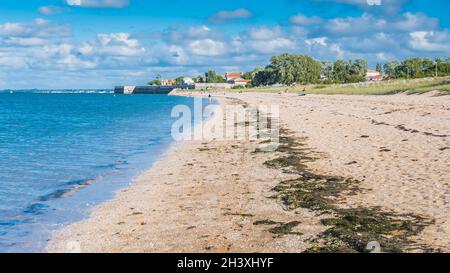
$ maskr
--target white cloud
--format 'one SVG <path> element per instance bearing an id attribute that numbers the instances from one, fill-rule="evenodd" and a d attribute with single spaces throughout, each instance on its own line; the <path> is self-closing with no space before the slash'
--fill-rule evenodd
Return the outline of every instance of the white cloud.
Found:
<path id="1" fill-rule="evenodd" d="M 309 25 L 318 24 L 322 22 L 322 18 L 321 18 L 317 16 L 308 17 L 300 13 L 296 15 L 291 17 L 290 20 L 291 23 L 297 25 Z"/>
<path id="2" fill-rule="evenodd" d="M 290 28 L 290 32 L 297 37 L 307 37 L 310 31 L 308 28 L 301 26 L 295 25 L 291 27 Z"/>
<path id="3" fill-rule="evenodd" d="M 395 21 L 391 27 L 395 28 L 396 30 L 407 31 L 411 31 L 428 30 L 437 28 L 439 24 L 439 22 L 437 19 L 428 17 L 424 14 L 418 13 L 417 14 L 411 13 L 410 14 L 409 12 L 402 15 L 399 20 Z"/>
<path id="4" fill-rule="evenodd" d="M 69 25 L 63 24 L 58 25 L 54 24 L 49 21 L 42 19 L 35 19 L 32 23 L 28 23 L 8 22 L 0 25 L 0 37 L 5 37 L 9 38 L 16 37 L 38 37 L 42 38 L 57 37 L 65 37 L 71 35 L 71 29 Z"/>
<path id="5" fill-rule="evenodd" d="M 37 46 L 46 44 L 47 40 L 46 40 L 36 37 L 23 38 L 19 37 L 10 37 L 12 38 L 5 39 L 4 43 L 7 45 L 14 46 Z"/>
<path id="6" fill-rule="evenodd" d="M 189 58 L 183 47 L 175 45 L 171 45 L 167 46 L 165 45 L 163 46 L 158 46 L 158 47 L 154 49 L 153 54 L 154 56 L 158 56 L 162 61 L 167 63 L 171 65 L 186 65 L 189 60 Z M 154 62 L 158 62 L 157 58 Z"/>
<path id="7" fill-rule="evenodd" d="M 209 37 L 212 33 L 211 34 L 211 29 L 208 27 L 203 25 L 201 26 L 197 26 L 191 27 L 186 31 L 186 35 L 188 35 L 188 37 L 198 38 L 202 38 Z"/>
<path id="8" fill-rule="evenodd" d="M 25 34 L 28 32 L 29 32 L 27 27 L 23 24 L 19 23 L 12 23 L 8 22 L 4 24 L 1 24 L 0 27 L 0 36 L 20 36 Z"/>
<path id="9" fill-rule="evenodd" d="M 315 1 L 329 2 L 333 2 L 345 4 L 354 5 L 364 10 L 373 12 L 380 11 L 387 14 L 394 14 L 401 10 L 402 6 L 411 0 L 317 0 Z"/>
<path id="10" fill-rule="evenodd" d="M 348 35 L 353 36 L 363 33 L 374 32 L 380 31 L 388 27 L 389 27 L 387 21 L 383 18 L 378 18 L 368 13 L 364 13 L 361 17 L 353 17 L 339 18 L 341 17 L 330 19 L 325 25 L 323 31 L 327 34 L 333 35 L 340 36 Z"/>
<path id="11" fill-rule="evenodd" d="M 384 62 L 397 59 L 396 58 L 396 56 L 390 53 L 384 52 L 379 52 L 375 54 L 376 60 L 380 62 Z"/>
<path id="12" fill-rule="evenodd" d="M 16 69 L 20 69 L 27 68 L 28 66 L 28 64 L 26 60 L 23 56 L 13 55 L 8 54 L 0 51 L 0 66 L 5 67 Z"/>
<path id="13" fill-rule="evenodd" d="M 78 48 L 78 52 L 83 55 L 85 56 L 89 56 L 93 54 L 94 54 L 94 50 L 95 50 L 93 46 L 89 43 L 85 43 L 80 47 Z"/>
<path id="14" fill-rule="evenodd" d="M 320 37 L 316 38 L 308 39 L 305 40 L 306 44 L 311 45 L 315 45 L 315 44 L 323 46 L 327 46 L 327 37 Z"/>
<path id="15" fill-rule="evenodd" d="M 248 31 L 248 35 L 250 39 L 257 40 L 268 40 L 278 38 L 283 36 L 284 34 L 281 28 L 279 27 L 270 28 L 266 27 L 261 27 L 257 28 L 252 28 Z"/>
<path id="16" fill-rule="evenodd" d="M 71 31 L 70 26 L 62 24 L 58 25 L 54 24 L 49 21 L 42 19 L 37 19 L 29 23 L 19 22 L 9 22 L 0 25 L 0 53 L 2 65 L 14 69 L 24 68 L 33 69 L 44 69 L 53 66 L 57 67 L 60 59 L 68 57 L 72 52 L 73 47 L 66 43 L 61 43 L 60 40 L 68 38 Z"/>
<path id="17" fill-rule="evenodd" d="M 55 15 L 60 13 L 64 11 L 64 8 L 57 6 L 42 6 L 38 8 L 38 12 L 41 14 L 48 16 Z"/>
<path id="18" fill-rule="evenodd" d="M 231 22 L 235 20 L 242 19 L 246 19 L 252 17 L 252 13 L 246 9 L 240 8 L 242 9 L 238 9 L 229 11 L 220 11 L 213 15 L 208 18 L 209 23 L 215 23 L 217 24 Z"/>
<path id="19" fill-rule="evenodd" d="M 91 54 L 94 52 L 104 55 L 113 56 L 125 56 L 129 57 L 138 56 L 145 52 L 145 48 L 140 46 L 139 41 L 135 39 L 130 38 L 130 34 L 126 33 L 113 33 L 111 34 L 98 34 L 97 37 L 98 42 L 98 46 L 89 53 Z M 87 53 L 86 48 L 86 44 L 81 50 Z"/>
<path id="20" fill-rule="evenodd" d="M 15 22 L 0 24 L 0 54 L 1 64 L 5 67 L 14 69 L 25 68 L 35 71 L 41 70 L 80 71 L 86 69 L 100 69 L 102 68 L 113 69 L 117 67 L 138 66 L 140 59 L 145 53 L 145 48 L 141 45 L 137 39 L 132 38 L 130 34 L 124 33 L 98 34 L 95 40 L 83 42 L 78 42 L 70 38 L 68 34 L 70 27 L 62 25 L 56 25 L 49 21 L 41 19 L 37 19 L 29 23 Z"/>
<path id="21" fill-rule="evenodd" d="M 386 4 L 382 2 L 384 1 L 382 0 L 332 0 L 332 1 L 340 3 L 351 4 L 361 6 L 372 5 L 377 4 Z"/>
<path id="22" fill-rule="evenodd" d="M 200 40 L 195 40 L 188 43 L 188 47 L 191 52 L 196 55 L 207 56 L 214 56 L 221 55 L 225 53 L 227 49 L 224 43 L 223 42 L 210 39 L 204 39 Z"/>
<path id="23" fill-rule="evenodd" d="M 66 0 L 66 3 L 70 6 L 82 7 L 93 8 L 123 8 L 129 5 L 130 1 L 128 0 Z"/>
<path id="24" fill-rule="evenodd" d="M 337 59 L 341 59 L 344 58 L 345 53 L 343 49 L 337 44 L 333 44 L 330 46 L 330 50 L 336 54 Z"/>
<path id="25" fill-rule="evenodd" d="M 126 33 L 113 33 L 111 34 L 100 34 L 97 36 L 99 41 L 102 46 L 119 45 L 125 45 L 129 47 L 138 47 L 139 45 L 139 41 L 135 39 L 130 39 L 130 34 Z"/>
<path id="26" fill-rule="evenodd" d="M 68 54 L 68 55 L 58 60 L 57 63 L 65 66 L 70 69 L 81 69 L 79 68 L 87 69 L 91 69 L 96 67 L 96 63 L 95 62 L 83 60 L 79 58 L 72 54 Z"/>
<path id="27" fill-rule="evenodd" d="M 446 53 L 450 52 L 450 36 L 448 32 L 417 31 L 410 33 L 411 39 L 409 43 L 411 47 L 416 50 L 424 51 L 429 52 L 439 52 Z"/>
<path id="28" fill-rule="evenodd" d="M 286 38 L 276 38 L 274 39 L 265 41 L 261 40 L 257 40 L 249 42 L 250 47 L 255 50 L 261 53 L 274 53 L 291 49 L 294 49 L 295 45 L 293 41 Z"/>
<path id="29" fill-rule="evenodd" d="M 70 54 L 72 54 L 72 50 L 75 48 L 70 44 L 66 43 L 59 43 L 61 44 L 52 45 L 48 45 L 44 47 L 41 49 L 43 54 L 42 57 L 50 57 L 52 56 L 65 57 Z"/>
<path id="30" fill-rule="evenodd" d="M 57 44 L 52 44 L 35 47 L 29 47 L 20 51 L 16 57 L 20 59 L 26 60 L 26 62 L 21 62 L 22 65 L 26 64 L 26 67 L 34 71 L 58 69 L 62 71 L 69 70 L 77 70 L 90 68 L 94 68 L 96 65 L 94 61 L 84 60 L 77 56 L 77 52 L 74 46 L 68 43 L 59 43 Z M 9 66 L 14 68 L 14 64 L 10 64 Z"/>
<path id="31" fill-rule="evenodd" d="M 295 48 L 295 40 L 290 37 L 283 31 L 281 27 L 277 26 L 273 27 L 266 27 L 252 28 L 239 37 L 239 39 L 235 40 L 235 43 L 239 45 L 241 52 L 254 53 L 259 53 L 266 54 L 275 53 L 288 50 L 291 50 Z"/>
<path id="32" fill-rule="evenodd" d="M 437 19 L 428 17 L 424 14 L 418 13 L 408 13 L 400 14 L 392 18 L 384 16 L 375 16 L 374 14 L 366 13 L 359 17 L 344 17 L 346 18 L 339 17 L 330 19 L 324 23 L 324 27 L 320 30 L 327 34 L 337 36 L 357 36 L 361 34 L 365 34 L 367 35 L 379 32 L 409 32 L 414 31 L 435 29 L 439 26 L 439 22 Z"/>
<path id="33" fill-rule="evenodd" d="M 322 18 L 323 23 L 313 27 L 301 28 L 308 33 L 302 36 L 313 36 L 304 40 L 309 54 L 316 54 L 321 58 L 326 58 L 335 59 L 339 56 L 349 58 L 366 58 L 371 62 L 379 61 L 384 58 L 388 59 L 391 58 L 401 59 L 417 54 L 417 51 L 422 51 L 424 54 L 429 53 L 443 52 L 444 46 L 442 41 L 435 41 L 438 36 L 443 37 L 439 28 L 439 22 L 436 18 L 432 18 L 420 13 L 410 13 L 398 14 L 395 16 L 382 16 L 365 12 L 362 16 L 356 17 L 340 17 L 328 19 Z M 313 40 L 317 36 L 327 38 L 327 46 L 322 45 L 318 47 L 319 43 Z M 420 34 L 420 32 L 429 32 L 435 33 L 433 40 L 430 35 Z M 409 35 L 415 32 L 419 32 L 418 34 Z"/>

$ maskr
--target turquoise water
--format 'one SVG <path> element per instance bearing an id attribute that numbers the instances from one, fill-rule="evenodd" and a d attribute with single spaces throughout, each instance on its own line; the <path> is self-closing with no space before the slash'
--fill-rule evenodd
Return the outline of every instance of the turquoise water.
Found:
<path id="1" fill-rule="evenodd" d="M 69 223 L 87 217 L 90 209 L 99 203 L 113 197 L 115 191 L 129 185 L 134 177 L 147 168 L 165 151 L 172 141 L 170 134 L 171 126 L 175 119 L 170 117 L 172 107 L 178 104 L 193 105 L 193 98 L 161 95 L 115 95 L 108 93 L 103 94 L 23 92 L 0 93 L 0 252 L 42 252 L 51 233 Z"/>

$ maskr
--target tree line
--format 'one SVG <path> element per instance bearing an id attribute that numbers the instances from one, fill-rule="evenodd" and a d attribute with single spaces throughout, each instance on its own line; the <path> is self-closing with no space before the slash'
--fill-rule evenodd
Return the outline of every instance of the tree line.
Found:
<path id="1" fill-rule="evenodd" d="M 257 86 L 279 84 L 288 85 L 317 83 L 321 82 L 326 83 L 344 83 L 364 81 L 368 67 L 367 62 L 362 59 L 345 61 L 343 60 L 338 60 L 334 62 L 318 61 L 307 55 L 286 54 L 286 53 L 272 57 L 269 65 L 263 68 L 259 67 L 251 71 L 244 74 L 244 78 L 251 80 L 253 85 Z"/>
<path id="2" fill-rule="evenodd" d="M 262 67 L 258 67 L 243 74 L 243 78 L 251 81 L 250 86 L 266 86 L 278 84 L 287 85 L 320 83 L 327 84 L 333 84 L 352 83 L 365 81 L 368 69 L 368 64 L 366 60 L 362 59 L 351 60 L 321 61 L 316 60 L 309 56 L 285 53 L 280 55 L 272 57 L 269 65 Z M 425 58 L 410 58 L 402 61 L 392 61 L 376 65 L 376 70 L 383 74 L 388 78 L 415 78 L 435 76 L 443 76 L 450 75 L 450 58 L 444 59 L 439 58 L 435 59 Z M 225 82 L 225 78 L 213 70 L 209 70 L 204 76 L 198 76 L 193 78 L 193 82 L 220 83 Z M 149 83 L 154 85 L 161 84 L 161 80 L 159 75 L 155 80 Z M 183 80 L 183 77 L 178 77 L 174 82 L 179 85 Z"/>
<path id="3" fill-rule="evenodd" d="M 276 84 L 290 85 L 297 84 L 309 84 L 318 83 L 331 84 L 352 83 L 365 81 L 367 73 L 368 67 L 367 61 L 363 59 L 349 60 L 337 60 L 333 62 L 327 61 L 318 61 L 307 55 L 303 55 L 289 54 L 285 53 L 271 58 L 270 64 L 265 67 L 258 67 L 251 71 L 244 74 L 244 78 L 251 80 L 253 86 L 264 86 Z M 393 61 L 382 64 L 377 64 L 376 70 L 383 74 L 388 78 L 416 78 L 436 76 L 445 76 L 450 75 L 450 58 L 445 59 L 439 58 L 433 60 L 429 58 L 419 58 L 409 58 L 402 61 Z"/>
<path id="4" fill-rule="evenodd" d="M 377 70 L 383 73 L 390 78 L 417 78 L 437 76 L 445 76 L 450 74 L 450 58 L 445 59 L 437 58 L 433 60 L 429 58 L 411 58 L 401 61 L 403 62 L 395 61 L 388 62 L 383 65 L 377 63 Z"/>
<path id="5" fill-rule="evenodd" d="M 204 75 L 204 76 L 200 75 L 192 78 L 192 80 L 196 83 L 225 83 L 226 81 L 225 77 L 217 73 L 216 71 L 212 70 L 208 70 Z M 148 85 L 162 85 L 162 80 L 161 75 L 157 75 L 155 79 L 149 82 L 148 81 Z M 175 78 L 173 84 L 176 85 L 182 85 L 184 81 L 185 76 L 178 76 L 180 77 Z"/>

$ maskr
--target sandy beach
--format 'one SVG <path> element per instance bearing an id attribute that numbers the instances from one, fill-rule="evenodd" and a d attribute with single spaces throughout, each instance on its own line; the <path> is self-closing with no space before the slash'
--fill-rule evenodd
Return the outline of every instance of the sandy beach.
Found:
<path id="1" fill-rule="evenodd" d="M 115 198 L 95 208 L 89 219 L 72 225 L 57 233 L 49 242 L 48 252 L 299 252 L 332 250 L 345 244 L 344 250 L 359 250 L 358 246 L 373 238 L 371 231 L 349 232 L 341 223 L 330 219 L 344 219 L 351 228 L 356 215 L 362 219 L 356 226 L 365 226 L 366 221 L 375 221 L 386 245 L 397 244 L 400 250 L 410 252 L 450 252 L 450 96 L 443 96 L 398 94 L 386 96 L 309 95 L 302 97 L 295 94 L 231 93 L 215 95 L 224 104 L 237 102 L 252 105 L 279 105 L 282 142 L 282 149 L 270 153 L 256 152 L 259 142 L 250 140 L 220 141 L 188 141 L 176 144 L 149 170 L 140 176 L 132 186 L 119 192 Z M 322 202 L 313 206 L 305 201 L 304 197 L 315 196 Z M 299 185 L 299 181 L 316 183 L 307 191 Z M 296 160 L 285 163 L 287 158 Z M 341 186 L 334 187 L 334 180 Z"/>

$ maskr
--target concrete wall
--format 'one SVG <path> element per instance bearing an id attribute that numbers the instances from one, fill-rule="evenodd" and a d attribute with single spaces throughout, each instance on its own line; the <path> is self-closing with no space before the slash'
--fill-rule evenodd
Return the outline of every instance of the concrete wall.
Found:
<path id="1" fill-rule="evenodd" d="M 124 86 L 124 92 L 122 93 L 127 94 L 133 94 L 136 87 L 134 86 Z"/>
<path id="2" fill-rule="evenodd" d="M 196 83 L 195 85 L 195 89 L 198 90 L 215 89 L 229 89 L 234 85 L 227 83 Z"/>
<path id="3" fill-rule="evenodd" d="M 114 92 L 118 94 L 167 94 L 177 88 L 177 86 L 116 86 Z"/>

